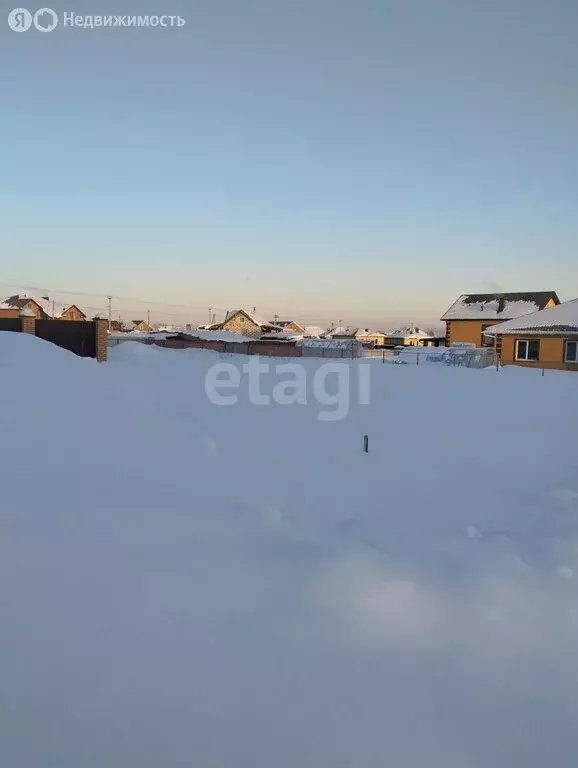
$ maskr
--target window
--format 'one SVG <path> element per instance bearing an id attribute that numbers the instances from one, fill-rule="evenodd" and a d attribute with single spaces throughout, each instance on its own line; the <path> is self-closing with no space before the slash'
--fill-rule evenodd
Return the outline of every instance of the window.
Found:
<path id="1" fill-rule="evenodd" d="M 491 335 L 488 335 L 484 333 L 488 328 L 492 327 L 492 324 L 488 324 L 486 325 L 482 325 L 482 330 L 481 347 L 493 347 L 495 343 L 495 337 Z"/>
<path id="2" fill-rule="evenodd" d="M 540 344 L 539 340 L 535 339 L 533 340 L 516 340 L 516 352 L 515 359 L 519 361 L 539 361 L 539 350 Z"/>
<path id="3" fill-rule="evenodd" d="M 578 341 L 565 341 L 565 362 L 570 363 L 578 363 Z"/>

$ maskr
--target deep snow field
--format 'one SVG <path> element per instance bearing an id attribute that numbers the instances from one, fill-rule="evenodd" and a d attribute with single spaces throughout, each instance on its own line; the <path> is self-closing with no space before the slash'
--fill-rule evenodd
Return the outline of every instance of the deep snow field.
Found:
<path id="1" fill-rule="evenodd" d="M 164 350 L 128 342 L 111 350 L 109 363 L 100 365 L 23 334 L 0 333 L 0 766 L 8 768 L 524 768 L 576 765 L 578 746 L 578 376 L 574 373 L 388 365 L 372 362 L 371 404 L 353 405 L 344 420 L 320 421 L 318 404 L 255 406 L 242 394 L 237 406 L 215 406 L 204 391 L 205 372 L 221 358 L 213 352 Z M 303 362 L 309 378 L 326 361 L 309 359 Z M 370 452 L 362 451 L 363 435 L 369 434 Z"/>

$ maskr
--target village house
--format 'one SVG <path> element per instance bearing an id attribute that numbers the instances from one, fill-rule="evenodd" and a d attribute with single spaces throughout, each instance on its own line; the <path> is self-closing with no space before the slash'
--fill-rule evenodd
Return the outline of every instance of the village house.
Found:
<path id="1" fill-rule="evenodd" d="M 133 327 L 131 330 L 134 332 L 142 332 L 149 333 L 153 331 L 152 327 L 147 321 L 141 320 L 133 320 Z"/>
<path id="2" fill-rule="evenodd" d="M 473 345 L 477 347 L 492 346 L 493 338 L 484 334 L 487 329 L 499 322 L 511 320 L 538 311 L 553 307 L 561 303 L 555 291 L 542 291 L 544 292 L 464 294 L 457 299 L 441 318 L 446 325 L 446 348 L 456 343 Z"/>
<path id="3" fill-rule="evenodd" d="M 11 317 L 18 317 L 21 310 L 29 310 L 33 312 L 34 316 L 37 320 L 54 319 L 76 321 L 83 321 L 87 319 L 86 316 L 78 306 L 74 304 L 63 304 L 50 299 L 48 296 L 40 297 L 33 297 L 13 295 L 0 302 L 0 317 L 8 318 Z"/>
<path id="4" fill-rule="evenodd" d="M 511 320 L 493 326 L 485 331 L 490 343 L 496 347 L 500 361 L 504 365 L 511 364 L 532 367 L 578 371 L 578 298 L 573 300 Z"/>
<path id="5" fill-rule="evenodd" d="M 304 338 L 319 338 L 323 337 L 325 333 L 325 329 L 319 326 L 315 326 L 311 325 L 305 327 L 303 335 Z"/>
<path id="6" fill-rule="evenodd" d="M 270 325 L 278 326 L 280 328 L 285 332 L 295 334 L 304 335 L 306 329 L 294 320 L 280 320 L 278 321 L 271 321 Z"/>
<path id="7" fill-rule="evenodd" d="M 401 346 L 426 346 L 433 345 L 435 338 L 432 332 L 424 330 L 412 325 L 396 329 L 386 334 L 385 340 L 385 344 L 390 347 Z"/>
<path id="8" fill-rule="evenodd" d="M 367 347 L 384 346 L 386 335 L 385 333 L 375 331 L 365 328 L 350 328 L 346 329 L 338 329 L 330 334 L 332 339 L 348 339 L 355 340 Z"/>
<path id="9" fill-rule="evenodd" d="M 209 330 L 222 330 L 241 335 L 250 338 L 258 339 L 264 334 L 275 332 L 281 332 L 285 330 L 278 325 L 262 321 L 254 314 L 241 309 L 239 309 L 228 312 L 223 322 L 211 325 Z"/>

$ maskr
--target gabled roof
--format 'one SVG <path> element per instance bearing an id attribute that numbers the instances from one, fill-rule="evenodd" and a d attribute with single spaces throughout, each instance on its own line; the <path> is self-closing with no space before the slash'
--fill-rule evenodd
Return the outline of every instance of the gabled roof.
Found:
<path id="1" fill-rule="evenodd" d="M 64 312 L 72 307 L 74 307 L 84 314 L 76 304 L 65 304 L 52 300 L 48 297 L 38 297 L 14 295 L 3 300 L 1 304 L 3 308 L 21 309 L 25 307 L 28 302 L 32 301 L 41 309 L 48 318 L 58 319 L 62 316 Z"/>
<path id="2" fill-rule="evenodd" d="M 306 326 L 304 330 L 304 336 L 306 337 L 315 338 L 323 336 L 326 330 L 318 326 Z"/>
<path id="3" fill-rule="evenodd" d="M 292 324 L 294 324 L 303 330 L 305 330 L 303 326 L 294 320 L 279 320 L 277 321 L 269 321 L 269 325 L 277 326 L 283 329 Z"/>
<path id="4" fill-rule="evenodd" d="M 227 312 L 225 319 L 222 324 L 218 324 L 220 328 L 228 321 L 238 314 L 242 314 L 253 323 L 263 329 L 282 331 L 283 329 L 281 326 L 266 322 L 254 314 L 243 309 L 238 309 Z"/>
<path id="5" fill-rule="evenodd" d="M 419 328 L 415 326 L 407 326 L 390 331 L 386 336 L 392 338 L 406 338 L 421 339 L 430 338 L 434 335 L 432 333 Z"/>
<path id="6" fill-rule="evenodd" d="M 344 335 L 348 334 L 348 329 L 342 326 L 336 326 L 338 327 L 328 328 L 324 335 L 327 337 L 332 337 L 336 335 Z"/>
<path id="7" fill-rule="evenodd" d="M 555 291 L 536 292 L 463 294 L 456 300 L 441 318 L 442 321 L 449 320 L 465 320 L 469 319 L 490 320 L 509 320 L 533 312 L 544 309 L 551 300 L 556 304 L 561 303 Z"/>
<path id="8" fill-rule="evenodd" d="M 377 331 L 373 331 L 367 328 L 347 328 L 343 333 L 335 331 L 331 334 L 334 339 L 337 336 L 355 339 L 358 338 L 366 338 L 369 336 L 385 336 L 385 334 Z"/>
<path id="9" fill-rule="evenodd" d="M 501 334 L 515 334 L 519 332 L 530 333 L 538 335 L 551 335 L 578 334 L 578 298 L 553 307 L 528 314 L 521 317 L 497 324 L 487 329 L 487 333 L 494 335 Z"/>

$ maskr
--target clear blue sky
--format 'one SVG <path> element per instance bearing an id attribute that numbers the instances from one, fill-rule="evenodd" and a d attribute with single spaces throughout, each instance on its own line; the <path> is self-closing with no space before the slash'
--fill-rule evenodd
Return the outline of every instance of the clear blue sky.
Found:
<path id="1" fill-rule="evenodd" d="M 255 306 L 264 314 L 294 315 L 312 323 L 333 320 L 380 326 L 400 320 L 434 322 L 459 293 L 471 291 L 557 289 L 562 298 L 578 297 L 578 3 L 574 0 L 179 0 L 76 0 L 70 3 L 50 2 L 58 13 L 96 14 L 169 13 L 186 17 L 186 27 L 162 29 L 63 29 L 15 34 L 2 19 L 0 236 L 1 282 L 151 299 L 196 307 L 192 314 L 205 319 L 205 307 Z M 97 296 L 83 304 L 105 305 Z"/>

